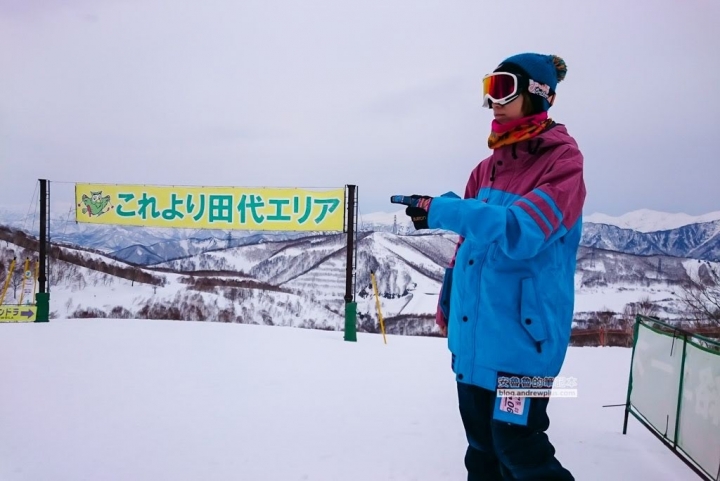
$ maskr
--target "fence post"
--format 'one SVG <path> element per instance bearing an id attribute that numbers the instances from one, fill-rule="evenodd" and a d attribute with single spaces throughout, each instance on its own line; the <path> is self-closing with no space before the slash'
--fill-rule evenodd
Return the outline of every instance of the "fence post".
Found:
<path id="1" fill-rule="evenodd" d="M 676 416 L 676 422 L 673 443 L 674 448 L 676 449 L 678 440 L 680 419 L 681 412 L 681 408 L 683 393 L 683 389 L 685 370 L 686 351 L 687 341 L 687 334 L 683 332 L 683 345 L 681 362 L 680 373 L 679 388 L 677 405 Z"/>
<path id="2" fill-rule="evenodd" d="M 638 337 L 640 318 L 639 314 L 635 319 L 635 323 L 633 329 L 633 338 L 631 359 L 629 375 L 628 386 L 624 416 L 623 431 L 624 436 L 627 432 L 627 427 L 630 410 L 631 401 L 630 403 L 632 384 L 632 371 L 633 367 L 635 350 Z"/>

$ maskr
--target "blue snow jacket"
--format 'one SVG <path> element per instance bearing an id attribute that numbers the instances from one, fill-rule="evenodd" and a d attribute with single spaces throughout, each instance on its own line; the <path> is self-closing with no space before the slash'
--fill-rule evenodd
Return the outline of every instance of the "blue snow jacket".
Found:
<path id="1" fill-rule="evenodd" d="M 430 228 L 452 231 L 461 237 L 450 269 L 451 277 L 444 283 L 441 298 L 449 297 L 450 305 L 442 311 L 449 313 L 448 342 L 457 381 L 476 385 L 491 390 L 496 389 L 498 373 L 522 376 L 557 377 L 564 361 L 571 331 L 574 308 L 574 277 L 582 224 L 581 214 L 586 195 L 583 173 L 583 157 L 576 143 L 563 125 L 553 123 L 550 128 L 532 139 L 499 148 L 477 166 L 470 176 L 464 198 L 434 197 L 429 209 L 428 222 Z"/>

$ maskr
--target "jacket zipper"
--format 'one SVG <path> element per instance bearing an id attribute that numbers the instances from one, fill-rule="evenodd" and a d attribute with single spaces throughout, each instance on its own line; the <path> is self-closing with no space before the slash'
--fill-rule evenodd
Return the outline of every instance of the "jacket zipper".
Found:
<path id="1" fill-rule="evenodd" d="M 475 357 L 478 350 L 477 347 L 477 339 L 476 335 L 479 322 L 481 321 L 480 312 L 480 308 L 482 297 L 482 292 L 483 291 L 479 290 L 478 297 L 475 308 L 476 320 L 474 323 L 473 328 L 472 338 L 473 342 L 472 357 L 471 370 L 472 368 L 471 378 L 474 373 Z M 490 247 L 485 251 L 482 260 L 478 268 L 478 280 L 480 283 L 482 276 L 483 268 L 489 253 Z"/>

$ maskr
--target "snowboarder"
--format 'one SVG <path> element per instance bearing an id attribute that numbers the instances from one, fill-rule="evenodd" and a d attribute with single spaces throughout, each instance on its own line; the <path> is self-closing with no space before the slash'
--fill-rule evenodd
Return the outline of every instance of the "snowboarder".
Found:
<path id="1" fill-rule="evenodd" d="M 447 335 L 458 391 L 460 412 L 468 443 L 465 460 L 469 481 L 510 479 L 517 480 L 574 480 L 572 474 L 555 458 L 555 450 L 546 433 L 550 422 L 546 411 L 549 397 L 503 397 L 498 389 L 525 386 L 531 380 L 533 387 L 552 387 L 552 381 L 560 372 L 569 342 L 574 308 L 574 276 L 586 191 L 583 175 L 583 155 L 564 125 L 555 122 L 547 115 L 556 98 L 556 85 L 564 79 L 568 68 L 560 56 L 524 53 L 507 58 L 483 80 L 483 105 L 494 112 L 488 144 L 493 153 L 472 171 L 463 198 L 411 195 L 406 212 L 417 229 L 443 229 L 459 234 L 459 242 L 445 279 L 439 300 L 437 322 Z"/>

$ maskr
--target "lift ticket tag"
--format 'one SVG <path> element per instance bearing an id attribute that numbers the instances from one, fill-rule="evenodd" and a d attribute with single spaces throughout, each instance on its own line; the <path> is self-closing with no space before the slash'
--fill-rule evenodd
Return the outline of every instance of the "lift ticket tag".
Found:
<path id="1" fill-rule="evenodd" d="M 503 396 L 497 395 L 496 400 L 493 418 L 497 420 L 511 423 L 526 426 L 528 421 L 529 405 L 531 398 L 516 396 Z"/>
<path id="2" fill-rule="evenodd" d="M 523 414 L 525 405 L 525 398 L 520 397 L 516 396 L 510 397 L 502 397 L 500 404 L 500 409 L 505 412 L 506 412 L 520 416 Z"/>

